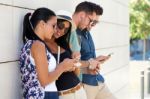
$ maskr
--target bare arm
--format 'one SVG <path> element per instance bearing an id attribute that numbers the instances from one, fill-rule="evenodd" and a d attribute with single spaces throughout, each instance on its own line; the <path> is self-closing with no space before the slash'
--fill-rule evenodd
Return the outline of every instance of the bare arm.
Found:
<path id="1" fill-rule="evenodd" d="M 38 76 L 38 78 L 42 86 L 45 86 L 50 83 L 56 80 L 63 72 L 68 70 L 73 67 L 73 61 L 70 59 L 63 60 L 65 61 L 61 63 L 60 62 L 59 66 L 57 66 L 56 70 L 52 72 L 49 72 L 48 69 L 48 65 L 46 53 L 45 45 L 42 43 L 38 41 L 35 41 L 32 46 L 31 51 L 33 57 L 35 62 L 37 72 Z"/>

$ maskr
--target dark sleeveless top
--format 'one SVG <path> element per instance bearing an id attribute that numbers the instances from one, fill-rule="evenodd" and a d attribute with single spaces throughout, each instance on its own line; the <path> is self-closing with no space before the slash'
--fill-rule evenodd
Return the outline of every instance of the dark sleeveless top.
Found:
<path id="1" fill-rule="evenodd" d="M 73 72 L 64 72 L 58 79 L 57 81 L 56 79 L 56 84 L 58 91 L 70 89 L 70 88 L 75 87 L 79 82 L 80 84 L 80 81 L 76 74 L 72 71 Z M 60 56 L 60 62 L 61 62 L 66 58 L 71 58 L 71 56 L 70 52 L 65 50 L 65 52 L 61 53 Z M 56 59 L 57 59 L 57 54 L 53 54 Z"/>

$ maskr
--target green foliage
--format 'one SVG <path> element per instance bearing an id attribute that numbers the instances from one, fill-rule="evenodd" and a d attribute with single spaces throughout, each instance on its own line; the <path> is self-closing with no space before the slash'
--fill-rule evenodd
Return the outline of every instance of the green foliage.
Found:
<path id="1" fill-rule="evenodd" d="M 150 1 L 148 0 L 149 1 L 145 0 L 134 0 L 134 2 L 131 2 L 130 5 L 130 28 L 131 36 L 130 34 L 131 39 L 147 39 L 149 37 L 150 33 L 150 4 L 149 6 Z"/>

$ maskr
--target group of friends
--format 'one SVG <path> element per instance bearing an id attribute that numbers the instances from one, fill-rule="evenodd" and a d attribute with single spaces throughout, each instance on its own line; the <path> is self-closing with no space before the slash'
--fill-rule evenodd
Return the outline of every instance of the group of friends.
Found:
<path id="1" fill-rule="evenodd" d="M 40 8 L 36 9 L 33 13 L 28 13 L 24 16 L 23 27 L 23 42 L 24 44 L 21 50 L 20 59 L 20 68 L 22 84 L 23 94 L 23 99 L 117 99 L 110 91 L 105 83 L 103 76 L 99 73 L 100 69 L 100 65 L 110 58 L 110 56 L 103 56 L 103 55 L 96 57 L 95 51 L 95 47 L 90 31 L 98 22 L 99 24 L 99 19 L 103 13 L 103 8 L 98 4 L 87 1 L 83 1 L 77 5 L 73 14 L 72 15 L 66 11 L 60 11 L 56 14 L 51 10 L 47 8 Z"/>

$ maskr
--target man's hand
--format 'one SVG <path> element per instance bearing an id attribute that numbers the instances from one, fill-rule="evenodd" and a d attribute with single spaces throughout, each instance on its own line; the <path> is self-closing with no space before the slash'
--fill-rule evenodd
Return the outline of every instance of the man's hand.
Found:
<path id="1" fill-rule="evenodd" d="M 89 64 L 89 69 L 93 70 L 97 68 L 98 65 L 99 67 L 100 62 L 92 58 L 88 60 Z"/>
<path id="2" fill-rule="evenodd" d="M 94 69 L 93 70 L 89 69 L 88 72 L 90 74 L 94 75 L 98 74 L 98 73 L 100 69 L 100 65 L 98 66 Z"/>
<path id="3" fill-rule="evenodd" d="M 101 63 L 103 63 L 111 57 L 109 56 L 99 56 L 95 59 Z"/>

